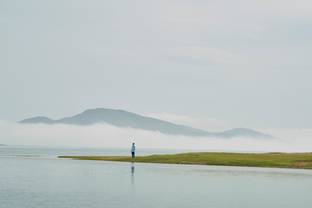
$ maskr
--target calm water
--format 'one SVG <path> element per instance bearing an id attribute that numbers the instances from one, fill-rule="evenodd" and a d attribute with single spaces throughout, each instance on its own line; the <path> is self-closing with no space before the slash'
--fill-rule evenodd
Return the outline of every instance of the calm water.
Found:
<path id="1" fill-rule="evenodd" d="M 183 208 L 198 207 L 224 208 L 235 207 L 240 208 L 287 207 L 291 208 L 312 207 L 312 171 L 303 170 L 250 168 L 203 166 L 147 164 L 138 164 L 96 161 L 84 161 L 64 159 L 57 159 L 54 155 L 61 154 L 113 154 L 127 154 L 126 150 L 75 149 L 16 148 L 0 147 L 0 208 L 87 208 L 107 208 L 140 207 L 144 208 L 163 207 Z M 158 150 L 158 154 L 167 152 Z M 152 150 L 145 150 L 146 155 Z"/>

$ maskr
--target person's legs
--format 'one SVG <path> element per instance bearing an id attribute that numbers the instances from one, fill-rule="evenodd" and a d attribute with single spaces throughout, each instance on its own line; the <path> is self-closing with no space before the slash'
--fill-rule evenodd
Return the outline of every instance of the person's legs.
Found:
<path id="1" fill-rule="evenodd" d="M 135 153 L 133 152 L 131 152 L 132 156 L 133 159 L 135 157 Z"/>

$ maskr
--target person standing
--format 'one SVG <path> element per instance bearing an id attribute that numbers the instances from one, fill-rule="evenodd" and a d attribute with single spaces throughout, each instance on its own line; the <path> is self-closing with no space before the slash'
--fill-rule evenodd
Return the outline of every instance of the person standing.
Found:
<path id="1" fill-rule="evenodd" d="M 135 158 L 135 149 L 136 151 L 135 143 L 132 143 L 131 152 L 132 158 Z"/>

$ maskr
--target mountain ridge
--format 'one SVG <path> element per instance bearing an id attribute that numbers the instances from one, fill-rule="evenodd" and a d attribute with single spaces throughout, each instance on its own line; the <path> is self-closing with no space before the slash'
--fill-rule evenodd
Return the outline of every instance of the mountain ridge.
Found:
<path id="1" fill-rule="evenodd" d="M 130 128 L 146 130 L 151 131 L 157 131 L 164 134 L 175 135 L 179 135 L 197 137 L 222 137 L 226 138 L 239 137 L 266 138 L 272 138 L 272 136 L 267 134 L 262 133 L 251 129 L 243 128 L 235 128 L 220 132 L 210 132 L 205 130 L 199 129 L 184 125 L 177 124 L 163 120 L 155 118 L 144 116 L 124 110 L 118 109 L 98 108 L 93 109 L 88 109 L 80 113 L 73 116 L 66 117 L 54 120 L 44 116 L 39 116 L 26 119 L 19 122 L 25 124 L 36 124 L 40 123 L 47 124 L 60 124 L 83 125 L 90 125 L 95 124 L 104 123 L 123 128 Z"/>

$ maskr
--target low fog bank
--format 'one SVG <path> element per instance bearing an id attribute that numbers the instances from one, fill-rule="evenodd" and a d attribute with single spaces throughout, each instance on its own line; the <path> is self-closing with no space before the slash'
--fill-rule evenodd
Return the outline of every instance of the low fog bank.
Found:
<path id="1" fill-rule="evenodd" d="M 119 128 L 108 125 L 103 125 L 81 126 L 57 124 L 58 125 L 34 124 L 22 124 L 0 121 L 0 144 L 17 145 L 59 146 L 76 147 L 118 148 L 128 148 L 132 142 L 136 142 L 139 148 L 158 148 L 181 149 L 190 149 L 206 151 L 231 151 L 254 152 L 274 152 L 278 151 L 285 152 L 312 152 L 312 129 L 263 129 L 261 131 L 274 135 L 277 139 L 233 138 L 229 139 L 215 138 L 200 138 L 180 136 L 165 135 L 160 133 L 127 128 Z"/>

